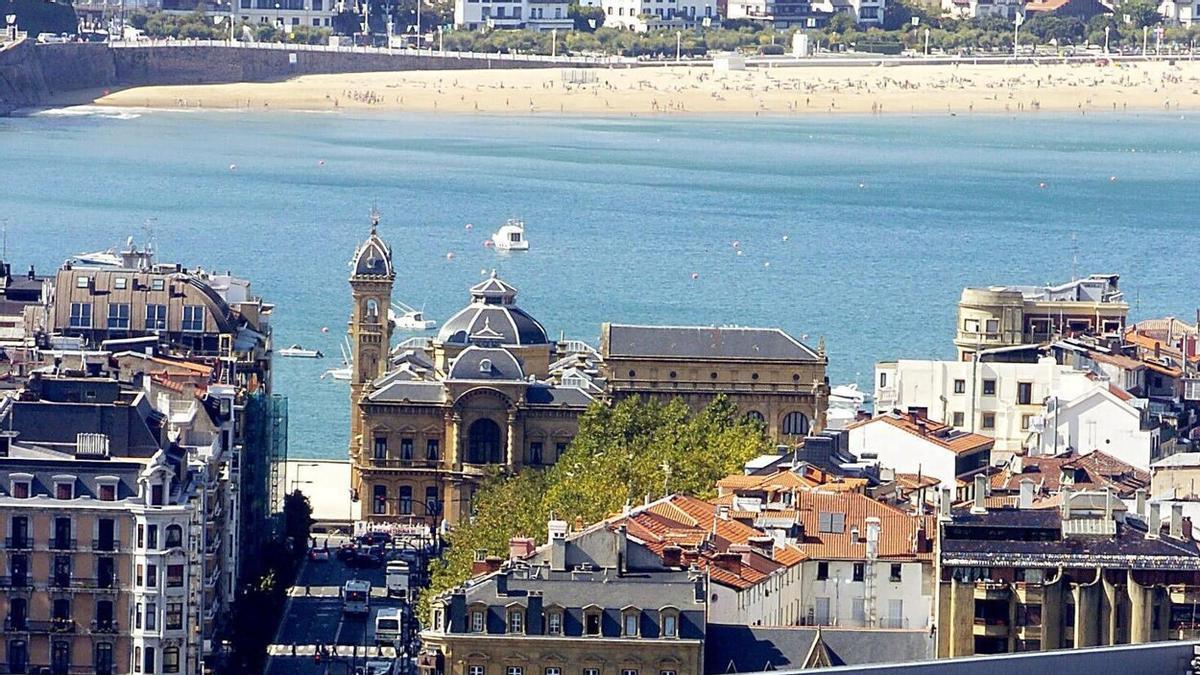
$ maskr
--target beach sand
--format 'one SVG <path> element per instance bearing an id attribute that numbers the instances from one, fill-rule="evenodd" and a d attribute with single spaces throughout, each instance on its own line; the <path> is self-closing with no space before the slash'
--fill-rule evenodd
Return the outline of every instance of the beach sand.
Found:
<path id="1" fill-rule="evenodd" d="M 1133 110 L 1182 111 L 1200 108 L 1200 63 L 1181 61 L 1172 66 L 1165 63 L 1040 65 L 916 65 L 831 67 L 825 66 L 764 68 L 718 73 L 708 67 L 680 66 L 636 68 L 422 71 L 310 75 L 279 82 L 137 87 L 98 95 L 95 104 L 122 107 L 278 110 L 363 110 L 503 114 L 672 115 L 683 114 L 782 115 L 813 113 L 901 114 L 922 113 L 1022 113 L 1044 111 L 1091 113 Z"/>

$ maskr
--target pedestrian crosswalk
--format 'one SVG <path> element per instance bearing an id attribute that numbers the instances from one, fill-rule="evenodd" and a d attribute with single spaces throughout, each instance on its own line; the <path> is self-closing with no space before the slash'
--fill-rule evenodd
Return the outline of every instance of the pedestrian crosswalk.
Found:
<path id="1" fill-rule="evenodd" d="M 394 659 L 397 655 L 396 648 L 389 646 L 331 645 L 304 645 L 270 644 L 267 649 L 268 656 L 313 656 L 317 651 L 319 647 L 323 647 L 327 655 L 355 658 L 375 658 Z"/>

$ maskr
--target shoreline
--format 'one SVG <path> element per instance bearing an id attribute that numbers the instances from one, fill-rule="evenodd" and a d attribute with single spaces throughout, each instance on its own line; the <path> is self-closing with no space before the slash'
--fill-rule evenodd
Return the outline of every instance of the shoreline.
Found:
<path id="1" fill-rule="evenodd" d="M 652 69 L 594 69 L 412 71 L 303 76 L 272 82 L 136 87 L 112 91 L 71 92 L 51 99 L 50 105 L 94 105 L 102 107 L 177 110 L 277 111 L 318 113 L 341 112 L 408 112 L 445 114 L 486 115 L 643 117 L 716 116 L 780 118 L 817 115 L 1017 114 L 1035 112 L 1094 114 L 1105 112 L 1182 112 L 1200 109 L 1200 62 L 1152 63 L 1129 64 L 975 65 L 820 66 L 786 69 L 755 69 L 722 73 L 696 66 L 668 66 Z"/>

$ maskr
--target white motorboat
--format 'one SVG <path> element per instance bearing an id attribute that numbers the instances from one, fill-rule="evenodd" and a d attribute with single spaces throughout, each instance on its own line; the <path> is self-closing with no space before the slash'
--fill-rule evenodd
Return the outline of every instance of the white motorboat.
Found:
<path id="1" fill-rule="evenodd" d="M 408 332 L 419 332 L 431 330 L 437 327 L 437 321 L 430 319 L 425 319 L 422 311 L 398 302 L 393 304 L 393 308 L 389 309 L 389 318 L 396 330 Z"/>
<path id="2" fill-rule="evenodd" d="M 278 350 L 278 354 L 283 357 L 298 358 L 323 358 L 323 354 L 319 350 L 307 349 L 299 345 L 295 345 Z"/>
<path id="3" fill-rule="evenodd" d="M 843 430 L 855 421 L 861 413 L 865 411 L 865 404 L 870 398 L 867 393 L 859 390 L 857 384 L 853 384 L 831 387 L 826 414 L 826 428 L 832 431 Z"/>
<path id="4" fill-rule="evenodd" d="M 345 337 L 343 344 L 338 345 L 342 355 L 342 362 L 341 366 L 327 370 L 321 376 L 322 381 L 328 376 L 334 380 L 341 381 L 349 381 L 352 375 L 351 354 L 348 337 Z"/>
<path id="5" fill-rule="evenodd" d="M 118 267 L 122 265 L 122 260 L 120 256 L 116 254 L 115 250 L 111 248 L 106 250 L 87 253 L 78 254 L 72 257 L 73 261 L 77 264 L 87 266 Z"/>
<path id="6" fill-rule="evenodd" d="M 529 249 L 529 243 L 525 235 L 525 223 L 519 219 L 509 219 L 498 231 L 492 234 L 491 241 L 496 250 L 519 250 L 523 251 Z"/>

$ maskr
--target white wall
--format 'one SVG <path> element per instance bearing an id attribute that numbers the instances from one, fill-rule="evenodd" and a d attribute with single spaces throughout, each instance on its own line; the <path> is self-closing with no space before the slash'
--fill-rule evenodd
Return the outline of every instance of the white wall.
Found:
<path id="1" fill-rule="evenodd" d="M 749 589 L 739 591 L 715 582 L 710 585 L 711 594 L 718 598 L 709 605 L 709 621 L 715 623 L 773 626 L 797 625 L 803 606 L 802 565 L 798 564 L 788 568 L 780 570 Z"/>
<path id="2" fill-rule="evenodd" d="M 911 360 L 877 364 L 875 386 L 876 414 L 895 408 L 905 410 L 915 407 L 928 408 L 928 418 L 996 439 L 992 454 L 993 460 L 1004 459 L 1023 448 L 1033 432 L 1026 425 L 1042 412 L 1044 400 L 1053 395 L 1068 397 L 1089 387 L 1091 382 L 1083 371 L 1056 364 L 1052 358 L 1043 358 L 1038 364 Z M 1017 404 L 1018 384 L 1027 381 L 1033 386 L 1029 405 Z M 995 395 L 983 394 L 986 380 L 995 380 Z M 961 380 L 964 385 L 962 393 L 955 393 L 955 380 Z M 987 416 L 991 416 L 993 427 L 984 427 Z M 957 424 L 955 413 L 961 413 L 961 425 Z M 880 386 L 880 376 L 886 376 L 885 386 Z"/>
<path id="3" fill-rule="evenodd" d="M 1040 432 L 1036 445 L 1039 453 L 1049 455 L 1072 448 L 1083 454 L 1096 450 L 1100 450 L 1136 467 L 1148 470 L 1156 449 L 1157 430 L 1141 430 L 1140 410 L 1107 391 L 1107 383 L 1095 382 L 1091 390 L 1056 407 L 1053 401 L 1049 402 L 1041 418 L 1045 429 Z"/>
<path id="4" fill-rule="evenodd" d="M 863 582 L 853 582 L 853 561 L 828 561 L 828 577 L 824 580 L 816 580 L 820 561 L 811 560 L 803 562 L 805 583 L 805 623 L 814 623 L 820 619 L 816 610 L 822 599 L 827 599 L 830 609 L 828 620 L 829 624 L 847 627 L 883 627 L 924 628 L 929 624 L 932 608 L 932 565 L 919 562 L 901 562 L 901 582 L 890 582 L 891 561 L 882 560 L 874 562 L 875 574 L 874 612 L 862 604 L 867 594 L 866 573 Z M 891 600 L 901 601 L 901 626 L 893 626 L 889 612 Z"/>
<path id="5" fill-rule="evenodd" d="M 880 465 L 902 473 L 918 473 L 938 479 L 944 487 L 954 488 L 956 475 L 955 463 L 957 456 L 949 450 L 880 419 L 849 430 L 849 450 L 864 462 L 878 461 Z M 875 454 L 874 458 L 864 457 L 864 454 Z"/>

